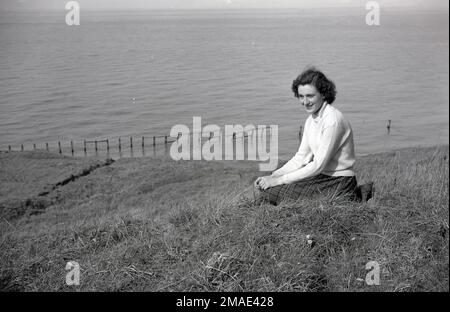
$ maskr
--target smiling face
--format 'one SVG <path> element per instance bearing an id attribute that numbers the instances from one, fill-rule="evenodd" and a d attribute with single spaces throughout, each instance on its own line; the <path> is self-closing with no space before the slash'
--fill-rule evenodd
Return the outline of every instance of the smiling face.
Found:
<path id="1" fill-rule="evenodd" d="M 324 102 L 324 100 L 321 94 L 317 91 L 316 87 L 310 84 L 306 84 L 308 85 L 299 85 L 298 90 L 300 104 L 302 104 L 305 108 L 307 113 L 310 114 L 317 114 L 321 108 Z"/>

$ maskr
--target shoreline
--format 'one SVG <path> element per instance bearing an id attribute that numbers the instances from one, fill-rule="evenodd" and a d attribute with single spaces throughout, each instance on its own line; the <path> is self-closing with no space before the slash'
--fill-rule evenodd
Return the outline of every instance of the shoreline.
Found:
<path id="1" fill-rule="evenodd" d="M 105 155 L 101 156 L 72 156 L 38 149 L 33 151 L 0 151 L 0 160 L 3 167 L 4 175 L 9 176 L 14 180 L 20 180 L 25 175 L 29 178 L 34 175 L 36 179 L 41 179 L 37 182 L 32 179 L 31 183 L 37 183 L 41 185 L 41 192 L 45 192 L 51 185 L 55 185 L 63 181 L 72 179 L 75 176 L 85 174 L 93 168 L 97 168 L 115 163 L 132 166 L 136 163 L 142 165 L 162 162 L 175 165 L 179 163 L 184 165 L 190 163 L 195 166 L 207 168 L 216 171 L 225 168 L 231 168 L 235 174 L 242 175 L 238 170 L 242 170 L 246 174 L 252 173 L 254 177 L 270 174 L 267 171 L 258 171 L 258 165 L 267 162 L 247 160 L 216 160 L 208 161 L 203 159 L 199 160 L 184 160 L 176 161 L 170 158 L 169 155 L 125 157 L 120 157 L 116 158 Z M 357 168 L 361 166 L 364 167 L 364 161 L 379 158 L 394 157 L 398 154 L 405 154 L 409 155 L 419 152 L 437 150 L 449 150 L 449 144 L 443 144 L 441 145 L 408 147 L 381 152 L 362 155 L 357 156 L 355 166 Z M 278 160 L 277 168 L 279 168 L 290 159 L 288 158 Z M 25 169 L 26 172 L 20 171 L 16 177 L 14 172 L 18 168 Z M 6 198 L 11 195 L 2 190 L 0 194 Z M 0 189 L 9 183 L 3 179 Z M 35 192 L 25 197 L 27 197 L 39 195 Z"/>
<path id="2" fill-rule="evenodd" d="M 75 155 L 73 156 L 68 153 L 63 153 L 59 154 L 58 151 L 48 151 L 44 149 L 38 148 L 34 150 L 14 150 L 0 149 L 0 154 L 15 153 L 34 153 L 32 152 L 45 153 L 78 159 L 92 158 L 103 159 L 110 158 L 114 160 L 124 159 L 145 158 L 149 159 L 156 158 L 166 158 L 170 160 L 168 153 L 163 154 L 159 153 L 155 156 L 147 155 L 143 155 L 137 151 L 135 152 L 140 156 L 129 156 L 131 155 L 116 157 L 118 153 L 114 153 L 98 155 L 86 155 L 88 156 L 80 155 Z M 382 151 L 365 153 L 356 153 L 356 158 L 377 155 L 387 154 L 392 153 L 398 151 L 404 151 L 420 149 L 441 148 L 449 147 L 449 143 L 431 143 L 426 145 L 420 145 L 410 146 L 398 148 L 392 147 L 393 148 L 388 148 Z M 255 160 L 212 160 L 211 162 L 231 162 L 235 161 L 254 162 L 258 163 L 261 161 Z M 291 157 L 285 157 L 279 158 L 279 162 L 284 162 L 288 161 Z M 195 160 L 191 159 L 188 161 L 207 161 L 203 158 L 200 160 Z M 292 157 L 295 153 L 295 150 L 292 151 Z M 153 147 L 148 148 L 153 150 Z"/>

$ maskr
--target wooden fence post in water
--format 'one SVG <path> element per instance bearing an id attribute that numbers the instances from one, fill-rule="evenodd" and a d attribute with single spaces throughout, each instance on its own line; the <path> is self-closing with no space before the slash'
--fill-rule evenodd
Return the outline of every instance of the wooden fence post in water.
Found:
<path id="1" fill-rule="evenodd" d="M 12 146 L 8 145 L 8 150 L 11 151 L 11 147 Z"/>
<path id="2" fill-rule="evenodd" d="M 132 151 L 133 147 L 133 141 L 131 136 L 130 138 L 130 148 Z"/>
<path id="3" fill-rule="evenodd" d="M 153 136 L 153 146 L 157 145 L 156 144 L 155 136 Z"/>
<path id="4" fill-rule="evenodd" d="M 58 141 L 59 153 L 60 154 L 62 154 L 62 151 L 60 141 Z"/>
<path id="5" fill-rule="evenodd" d="M 144 136 L 142 136 L 142 149 L 144 149 Z"/>
<path id="6" fill-rule="evenodd" d="M 85 157 L 87 154 L 86 141 L 85 139 L 84 141 L 84 151 Z"/>
<path id="7" fill-rule="evenodd" d="M 118 140 L 119 146 L 119 153 L 121 153 L 121 140 L 120 136 Z"/>
<path id="8" fill-rule="evenodd" d="M 71 141 L 71 152 L 72 156 L 74 156 L 74 152 L 73 141 Z"/>
<path id="9" fill-rule="evenodd" d="M 107 154 L 109 154 L 109 148 L 110 150 L 109 145 L 109 139 L 106 139 L 107 147 Z"/>
<path id="10" fill-rule="evenodd" d="M 24 148 L 22 143 L 21 146 L 21 151 L 24 151 Z"/>
<path id="11" fill-rule="evenodd" d="M 97 155 L 98 149 L 97 144 L 97 140 L 94 141 L 95 147 L 95 151 Z"/>
<path id="12" fill-rule="evenodd" d="M 49 146 L 47 142 L 46 144 L 46 150 L 48 153 L 49 150 Z"/>
<path id="13" fill-rule="evenodd" d="M 391 124 L 391 120 L 389 118 L 387 127 L 388 135 L 390 132 Z"/>
<path id="14" fill-rule="evenodd" d="M 33 143 L 33 150 L 36 150 L 36 145 L 37 144 Z"/>

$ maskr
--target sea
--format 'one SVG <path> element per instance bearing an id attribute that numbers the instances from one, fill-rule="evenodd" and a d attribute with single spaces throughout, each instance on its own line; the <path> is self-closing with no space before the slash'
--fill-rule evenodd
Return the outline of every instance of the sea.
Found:
<path id="1" fill-rule="evenodd" d="M 112 149 L 116 149 L 118 138 L 128 147 L 130 136 L 138 146 L 144 136 L 150 146 L 154 135 L 159 140 L 176 125 L 185 125 L 192 129 L 194 116 L 201 117 L 202 125 L 215 124 L 223 129 L 227 125 L 278 125 L 279 157 L 287 159 L 298 149 L 300 128 L 308 116 L 291 91 L 291 83 L 305 67 L 314 66 L 323 71 L 336 85 L 338 94 L 334 106 L 342 112 L 352 125 L 357 155 L 383 152 L 405 147 L 428 146 L 449 143 L 449 11 L 390 10 L 381 9 L 379 25 L 367 25 L 366 20 L 367 11 L 363 7 L 350 9 L 280 9 L 180 10 L 80 11 L 80 25 L 66 25 L 66 11 L 28 11 L 0 13 L 0 150 L 43 148 L 46 143 L 53 149 L 59 141 L 66 151 L 71 140 L 79 153 L 84 141 L 109 140 Z"/>

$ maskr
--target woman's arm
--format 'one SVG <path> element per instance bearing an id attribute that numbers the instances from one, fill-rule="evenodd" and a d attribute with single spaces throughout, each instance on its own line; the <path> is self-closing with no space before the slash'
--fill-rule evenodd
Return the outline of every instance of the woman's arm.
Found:
<path id="1" fill-rule="evenodd" d="M 303 132 L 302 139 L 301 143 L 297 152 L 285 165 L 272 173 L 271 177 L 277 178 L 295 170 L 299 169 L 304 166 L 311 161 L 313 155 L 309 145 L 307 133 L 308 126 L 305 122 L 305 131 Z"/>
<path id="2" fill-rule="evenodd" d="M 340 146 L 340 142 L 345 134 L 345 129 L 339 123 L 335 123 L 329 126 L 328 126 L 322 130 L 321 139 L 317 153 L 314 156 L 313 160 L 301 168 L 290 172 L 278 178 L 280 184 L 288 184 L 314 176 L 321 173 L 330 160 L 333 158 Z"/>
<path id="3" fill-rule="evenodd" d="M 311 149 L 309 145 L 307 131 L 307 123 L 305 123 L 305 130 L 303 134 L 301 143 L 299 149 L 292 159 L 287 162 L 284 166 L 277 170 L 272 173 L 272 175 L 258 178 L 255 182 L 255 186 L 260 189 L 264 190 L 270 187 L 273 187 L 282 184 L 281 180 L 286 173 L 292 172 L 304 166 L 312 160 L 313 154 Z"/>

